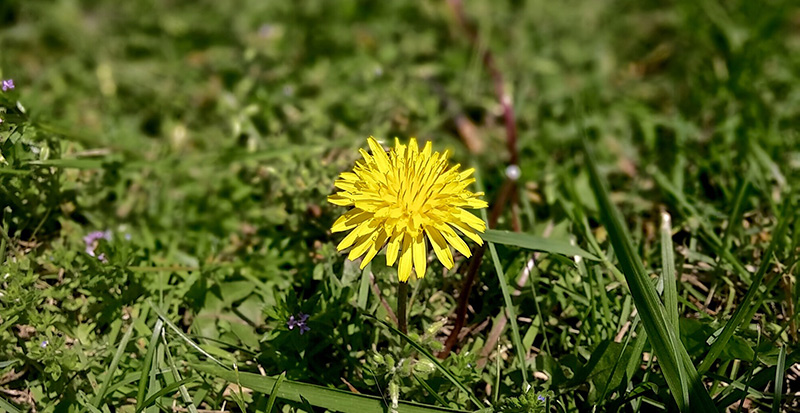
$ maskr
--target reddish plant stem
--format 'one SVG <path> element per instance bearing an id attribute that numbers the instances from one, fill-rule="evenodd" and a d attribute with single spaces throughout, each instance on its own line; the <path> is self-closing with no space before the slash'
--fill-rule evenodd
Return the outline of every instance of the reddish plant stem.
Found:
<path id="1" fill-rule="evenodd" d="M 453 329 L 445 342 L 443 350 L 439 352 L 437 356 L 442 359 L 446 358 L 458 342 L 458 338 L 461 330 L 464 326 L 470 293 L 479 269 L 481 261 L 486 249 L 486 244 L 480 246 L 475 246 L 472 250 L 472 255 L 460 293 L 458 297 L 458 302 L 456 312 L 456 318 Z M 496 223 L 509 195 L 510 190 L 514 187 L 513 183 L 508 179 L 506 179 L 494 204 L 490 215 L 488 224 L 489 228 L 495 227 Z"/>
<path id="2" fill-rule="evenodd" d="M 506 141 L 510 165 L 518 165 L 519 159 L 517 147 L 517 131 L 513 106 L 511 98 L 505 91 L 503 76 L 496 64 L 492 54 L 488 48 L 483 48 L 481 54 L 482 61 L 492 79 L 495 93 L 502 107 L 506 133 Z M 446 358 L 458 342 L 458 337 L 465 323 L 470 292 L 475 281 L 485 249 L 485 245 L 473 248 L 471 260 L 459 295 L 454 326 L 444 345 L 444 349 L 438 354 L 438 358 Z M 489 228 L 494 228 L 508 201 L 514 204 L 511 209 L 512 215 L 512 228 L 517 232 L 521 231 L 516 206 L 518 199 L 516 192 L 516 181 L 507 176 L 493 206 L 488 223 Z M 480 50 L 478 35 L 476 28 L 467 20 L 461 0 L 447 0 L 458 23 L 467 35 L 473 47 Z"/>

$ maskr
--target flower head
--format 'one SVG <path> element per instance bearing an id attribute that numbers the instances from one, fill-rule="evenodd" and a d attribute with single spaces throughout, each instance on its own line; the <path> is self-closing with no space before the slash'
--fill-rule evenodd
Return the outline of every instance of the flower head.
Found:
<path id="1" fill-rule="evenodd" d="M 342 206 L 354 206 L 333 224 L 332 232 L 351 231 L 338 245 L 338 251 L 353 247 L 347 258 L 352 260 L 364 255 L 361 265 L 362 270 L 386 244 L 386 265 L 393 265 L 399 258 L 398 273 L 401 282 L 406 282 L 410 277 L 413 268 L 417 278 L 423 278 L 427 269 L 428 241 L 440 262 L 448 269 L 454 265 L 450 245 L 468 258 L 472 253 L 455 229 L 482 246 L 483 241 L 478 233 L 485 230 L 485 222 L 468 212 L 464 208 L 485 208 L 488 204 L 481 199 L 483 192 L 473 193 L 466 188 L 476 179 L 470 177 L 475 170 L 459 171 L 460 164 L 450 167 L 448 163 L 449 152 L 433 152 L 431 142 L 427 142 L 421 151 L 413 137 L 407 146 L 395 139 L 395 146 L 387 153 L 372 136 L 367 141 L 373 155 L 361 149 L 363 159 L 357 162 L 352 172 L 342 173 L 334 185 L 342 191 L 328 197 L 329 202 Z"/>
<path id="2" fill-rule="evenodd" d="M 5 79 L 7 80 L 2 80 L 2 85 L 1 87 L 4 92 L 8 90 L 14 89 L 15 87 L 13 79 Z"/>
<path id="3" fill-rule="evenodd" d="M 104 231 L 93 231 L 82 238 L 85 244 L 85 250 L 87 254 L 93 257 L 95 256 L 95 251 L 97 244 L 99 240 L 104 239 L 110 242 L 112 239 L 112 234 L 110 230 Z M 101 253 L 97 258 L 101 261 L 105 262 L 106 258 L 104 254 Z"/>
<path id="4" fill-rule="evenodd" d="M 296 318 L 293 314 L 290 316 L 287 322 L 287 326 L 291 331 L 296 327 L 298 328 L 300 335 L 302 335 L 311 329 L 305 324 L 310 315 L 299 312 Z"/>

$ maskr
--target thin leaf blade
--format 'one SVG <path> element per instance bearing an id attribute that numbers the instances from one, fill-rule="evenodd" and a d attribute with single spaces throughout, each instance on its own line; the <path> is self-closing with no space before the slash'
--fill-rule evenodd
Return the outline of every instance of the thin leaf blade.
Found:
<path id="1" fill-rule="evenodd" d="M 378 397 L 352 393 L 330 388 L 288 380 L 284 380 L 282 384 L 275 390 L 278 398 L 302 403 L 303 397 L 313 406 L 346 413 L 378 412 L 387 410 L 384 400 Z M 239 382 L 241 386 L 263 394 L 268 394 L 272 391 L 277 379 L 252 373 L 236 372 L 207 363 L 205 364 L 189 364 L 195 370 L 209 374 L 230 382 Z M 407 402 L 399 402 L 398 413 L 467 413 L 463 411 L 422 404 Z"/>
<path id="2" fill-rule="evenodd" d="M 487 229 L 481 237 L 486 241 L 498 244 L 509 245 L 539 251 L 563 255 L 568 257 L 579 256 L 590 260 L 597 261 L 601 260 L 596 256 L 586 251 L 579 247 L 573 245 L 566 241 L 534 236 L 529 234 L 511 232 L 507 231 Z"/>
<path id="3" fill-rule="evenodd" d="M 632 238 L 623 224 L 620 213 L 612 202 L 604 180 L 600 177 L 592 151 L 588 143 L 584 139 L 583 147 L 588 166 L 592 189 L 599 206 L 601 219 L 609 234 L 609 238 L 612 244 L 649 340 L 657 356 L 664 376 L 675 400 L 682 411 L 716 411 L 716 408 L 702 383 L 688 354 L 667 320 L 665 310 L 639 256 L 634 248 Z"/>

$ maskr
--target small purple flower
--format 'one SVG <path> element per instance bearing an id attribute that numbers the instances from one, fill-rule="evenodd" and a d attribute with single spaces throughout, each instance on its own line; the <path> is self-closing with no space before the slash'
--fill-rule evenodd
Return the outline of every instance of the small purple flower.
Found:
<path id="1" fill-rule="evenodd" d="M 49 342 L 47 340 L 43 340 L 40 345 L 41 348 L 46 348 L 48 346 Z"/>
<path id="2" fill-rule="evenodd" d="M 2 81 L 2 91 L 4 91 L 4 92 L 15 88 L 15 87 L 13 79 L 7 79 Z"/>
<path id="3" fill-rule="evenodd" d="M 104 231 L 94 231 L 86 235 L 83 239 L 87 245 L 99 240 L 102 239 L 109 241 L 111 240 L 112 234 L 110 230 Z"/>
<path id="4" fill-rule="evenodd" d="M 287 322 L 287 327 L 292 330 L 297 327 L 301 336 L 306 332 L 311 330 L 306 324 L 306 322 L 310 315 L 299 312 L 296 317 L 293 315 L 290 316 Z"/>
<path id="5" fill-rule="evenodd" d="M 540 395 L 536 397 L 538 398 L 537 399 L 540 401 L 545 401 L 545 396 L 541 395 Z"/>
<path id="6" fill-rule="evenodd" d="M 112 238 L 112 233 L 109 229 L 105 231 L 93 231 L 82 238 L 85 244 L 85 250 L 88 255 L 95 257 L 95 249 L 99 240 L 103 239 L 110 242 Z M 97 258 L 101 261 L 106 262 L 106 258 L 104 254 L 100 254 Z"/>

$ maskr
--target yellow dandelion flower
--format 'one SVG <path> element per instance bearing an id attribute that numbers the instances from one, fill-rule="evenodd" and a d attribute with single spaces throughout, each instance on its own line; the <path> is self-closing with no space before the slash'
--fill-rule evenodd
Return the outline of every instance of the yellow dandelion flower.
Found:
<path id="1" fill-rule="evenodd" d="M 466 188 L 476 179 L 470 177 L 475 169 L 459 172 L 460 164 L 450 167 L 448 163 L 449 153 L 432 152 L 431 142 L 427 142 L 420 152 L 416 139 L 412 138 L 407 146 L 395 139 L 395 147 L 387 153 L 372 136 L 367 141 L 373 155 L 360 148 L 360 152 L 364 159 L 357 162 L 352 172 L 343 172 L 334 185 L 342 191 L 328 197 L 328 201 L 336 205 L 353 207 L 334 222 L 332 232 L 351 231 L 336 247 L 339 251 L 352 247 L 347 258 L 353 260 L 363 255 L 362 270 L 385 245 L 386 261 L 391 267 L 399 258 L 398 273 L 401 282 L 407 282 L 413 269 L 418 279 L 425 276 L 428 250 L 426 239 L 430 242 L 436 256 L 445 267 L 451 269 L 454 263 L 449 244 L 468 258 L 472 253 L 455 229 L 481 246 L 483 242 L 478 233 L 486 230 L 485 222 L 463 208 L 485 208 L 488 204 L 481 199 L 483 192 L 473 193 Z"/>

